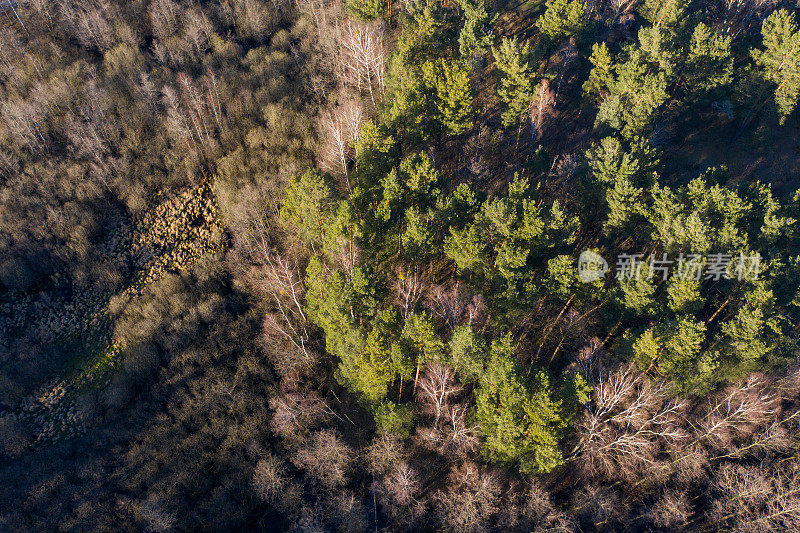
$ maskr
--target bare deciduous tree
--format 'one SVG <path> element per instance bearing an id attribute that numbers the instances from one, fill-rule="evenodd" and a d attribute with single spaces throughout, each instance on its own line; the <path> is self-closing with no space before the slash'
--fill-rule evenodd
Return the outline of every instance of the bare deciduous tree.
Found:
<path id="1" fill-rule="evenodd" d="M 365 119 L 363 108 L 357 100 L 351 100 L 346 103 L 324 113 L 321 117 L 319 127 L 324 142 L 321 152 L 321 164 L 324 169 L 345 180 L 348 191 L 352 191 L 349 179 L 349 163 L 354 155 L 354 147 L 360 133 L 361 127 Z"/>
<path id="2" fill-rule="evenodd" d="M 448 477 L 448 482 L 445 489 L 435 494 L 434 499 L 446 529 L 456 531 L 480 531 L 496 522 L 497 512 L 504 512 L 499 504 L 501 500 L 502 486 L 500 477 L 493 471 L 483 469 L 473 462 L 466 462 L 461 465 L 453 467 Z"/>
<path id="3" fill-rule="evenodd" d="M 412 504 L 420 487 L 420 480 L 416 471 L 405 461 L 401 461 L 384 478 L 383 483 L 385 491 L 389 494 L 396 503 L 402 506 L 407 506 Z"/>
<path id="4" fill-rule="evenodd" d="M 369 95 L 373 105 L 377 105 L 383 95 L 387 54 L 384 42 L 385 38 L 385 29 L 381 21 L 369 22 L 357 22 L 348 19 L 341 27 L 341 55 L 338 72 L 343 85 L 352 87 Z"/>
<path id="5" fill-rule="evenodd" d="M 219 144 L 218 139 L 223 127 L 223 113 L 213 72 L 209 69 L 206 75 L 201 78 L 202 86 L 184 73 L 180 73 L 177 77 L 180 92 L 169 86 L 162 88 L 163 102 L 167 112 L 167 130 L 174 141 L 201 157 L 213 159 L 218 150 Z"/>
<path id="6" fill-rule="evenodd" d="M 326 411 L 324 401 L 315 393 L 302 393 L 290 392 L 271 398 L 268 405 L 273 412 L 273 416 L 270 422 L 270 428 L 276 435 L 286 438 L 295 438 L 301 433 L 308 430 L 325 418 Z"/>
<path id="7" fill-rule="evenodd" d="M 685 493 L 681 491 L 669 490 L 662 495 L 650 509 L 645 513 L 648 519 L 652 521 L 655 526 L 671 530 L 680 529 L 687 521 L 691 515 L 692 509 Z"/>
<path id="8" fill-rule="evenodd" d="M 112 46 L 114 33 L 110 22 L 115 16 L 111 8 L 111 4 L 106 0 L 77 1 L 73 0 L 61 0 L 60 5 L 61 16 L 66 26 L 74 36 L 84 47 L 97 49 L 103 51 Z"/>
<path id="9" fill-rule="evenodd" d="M 407 275 L 402 275 L 398 272 L 394 286 L 395 293 L 399 304 L 403 309 L 402 314 L 405 319 L 414 311 L 414 308 L 422 296 L 424 289 L 423 285 L 419 275 L 415 273 Z"/>
<path id="10" fill-rule="evenodd" d="M 468 424 L 468 408 L 462 404 L 457 404 L 449 407 L 447 415 L 449 428 L 451 432 L 450 439 L 455 451 L 461 454 L 467 454 L 477 451 L 479 445 L 478 432 L 479 426 Z"/>
<path id="11" fill-rule="evenodd" d="M 555 101 L 556 97 L 555 93 L 550 87 L 550 82 L 547 78 L 543 78 L 540 83 L 536 86 L 533 100 L 530 102 L 528 110 L 533 140 L 535 141 L 542 138 L 543 133 L 546 122 L 555 113 Z"/>
<path id="12" fill-rule="evenodd" d="M 18 99 L 7 99 L 0 106 L 0 117 L 10 135 L 23 147 L 37 153 L 42 153 L 47 149 L 48 141 L 44 128 L 48 109 L 30 99 L 26 100 Z"/>
<path id="13" fill-rule="evenodd" d="M 148 14 L 155 39 L 164 42 L 177 33 L 181 29 L 180 16 L 183 9 L 173 0 L 155 0 L 148 6 Z"/>
<path id="14" fill-rule="evenodd" d="M 800 524 L 800 483 L 796 471 L 771 471 L 763 466 L 730 464 L 721 465 L 715 473 L 712 483 L 712 489 L 714 497 L 709 514 L 709 525 L 716 528 L 739 531 L 784 531 L 795 530 Z"/>
<path id="15" fill-rule="evenodd" d="M 452 368 L 438 362 L 431 362 L 417 381 L 417 396 L 424 409 L 434 415 L 434 424 L 438 423 L 440 417 L 447 412 L 449 405 L 449 400 L 462 389 L 455 383 L 455 376 Z"/>
<path id="16" fill-rule="evenodd" d="M 260 500 L 270 502 L 279 498 L 286 485 L 285 469 L 278 458 L 270 454 L 265 459 L 261 459 L 255 466 L 252 482 L 253 489 Z"/>
<path id="17" fill-rule="evenodd" d="M 679 426 L 688 403 L 684 400 L 671 400 L 667 382 L 652 383 L 642 374 L 635 372 L 631 366 L 624 365 L 612 372 L 606 372 L 600 367 L 594 383 L 592 400 L 578 423 L 577 463 L 586 475 L 608 477 L 632 474 L 654 463 L 654 454 L 662 444 L 685 440 L 688 434 Z"/>
<path id="18" fill-rule="evenodd" d="M 304 470 L 313 478 L 321 484 L 323 488 L 332 489 L 344 485 L 347 481 L 347 477 L 356 456 L 352 448 L 342 441 L 340 437 L 332 430 L 325 429 L 313 433 L 292 458 L 295 465 Z"/>
<path id="19" fill-rule="evenodd" d="M 762 424 L 777 413 L 780 398 L 769 386 L 769 382 L 763 375 L 752 374 L 741 385 L 729 387 L 709 401 L 703 414 L 697 424 L 696 441 L 705 443 L 715 448 L 724 448 L 730 445 L 735 438 L 749 436 Z"/>
<path id="20" fill-rule="evenodd" d="M 460 289 L 460 285 L 457 283 L 448 288 L 442 285 L 435 284 L 430 286 L 426 299 L 426 307 L 430 310 L 437 316 L 447 322 L 451 327 L 455 327 L 459 322 L 468 304 L 472 297 L 472 295 Z M 475 306 L 473 313 L 476 319 L 480 311 L 478 308 L 481 302 L 472 302 Z"/>

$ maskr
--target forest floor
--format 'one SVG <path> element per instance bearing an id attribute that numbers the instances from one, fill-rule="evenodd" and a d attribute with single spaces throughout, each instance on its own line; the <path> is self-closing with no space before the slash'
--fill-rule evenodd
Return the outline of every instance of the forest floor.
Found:
<path id="1" fill-rule="evenodd" d="M 792 117 L 781 127 L 769 113 L 764 113 L 759 122 L 734 140 L 738 123 L 727 124 L 720 120 L 707 121 L 705 126 L 698 124 L 681 140 L 665 146 L 662 158 L 662 167 L 671 169 L 671 180 L 675 183 L 686 183 L 710 167 L 726 165 L 730 176 L 730 185 L 758 181 L 771 184 L 778 196 L 789 196 L 797 187 L 796 181 L 800 174 L 800 136 L 798 130 L 800 123 L 796 117 Z"/>

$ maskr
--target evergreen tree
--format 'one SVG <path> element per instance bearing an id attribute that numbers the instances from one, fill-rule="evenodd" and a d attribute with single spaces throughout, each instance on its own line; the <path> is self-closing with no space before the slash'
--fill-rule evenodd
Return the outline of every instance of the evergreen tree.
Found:
<path id="1" fill-rule="evenodd" d="M 721 355 L 725 377 L 734 378 L 756 369 L 765 362 L 766 356 L 772 352 L 777 346 L 781 331 L 775 312 L 775 299 L 772 292 L 764 286 L 762 281 L 744 293 L 741 304 L 732 319 L 721 325 L 722 341 Z"/>
<path id="2" fill-rule="evenodd" d="M 490 356 L 476 391 L 475 419 L 484 438 L 483 451 L 489 461 L 517 465 L 523 474 L 539 474 L 548 472 L 562 464 L 564 460 L 560 445 L 570 419 L 575 413 L 576 404 L 569 404 L 568 398 L 574 401 L 586 401 L 586 390 L 580 381 L 569 382 L 560 390 L 555 390 L 548 375 L 542 371 L 535 371 L 530 380 L 523 379 L 522 373 L 514 361 L 514 351 L 511 338 L 506 336 L 492 344 Z"/>
<path id="3" fill-rule="evenodd" d="M 651 27 L 659 28 L 663 27 L 673 29 L 678 27 L 686 18 L 684 14 L 688 3 L 687 0 L 644 0 L 639 6 L 639 11 L 645 19 L 649 22 Z"/>
<path id="4" fill-rule="evenodd" d="M 612 234 L 634 231 L 634 225 L 639 233 L 648 230 L 647 226 L 637 223 L 647 211 L 646 200 L 644 190 L 657 180 L 654 170 L 657 163 L 655 151 L 644 141 L 636 138 L 631 144 L 631 151 L 626 151 L 620 141 L 613 137 L 606 137 L 599 143 L 593 145 L 586 153 L 587 162 L 592 173 L 591 192 L 595 195 L 600 195 L 606 207 L 606 220 L 603 226 L 607 233 Z"/>
<path id="5" fill-rule="evenodd" d="M 750 51 L 760 74 L 765 80 L 775 85 L 775 99 L 780 116 L 780 123 L 783 124 L 794 109 L 800 95 L 800 32 L 795 21 L 795 14 L 783 9 L 774 12 L 764 20 L 762 27 L 763 50 L 758 49 Z"/>
<path id="6" fill-rule="evenodd" d="M 489 259 L 487 245 L 484 232 L 478 223 L 471 223 L 462 229 L 450 228 L 450 235 L 445 238 L 444 253 L 454 261 L 459 272 L 465 272 L 478 275 L 482 275 L 488 264 Z"/>
<path id="7" fill-rule="evenodd" d="M 572 36 L 580 36 L 585 32 L 588 25 L 585 2 L 578 0 L 548 0 L 544 14 L 537 20 L 536 24 L 542 34 L 554 43 Z"/>
<path id="8" fill-rule="evenodd" d="M 712 355 L 701 350 L 705 337 L 706 325 L 685 316 L 674 320 L 665 321 L 647 329 L 633 342 L 632 349 L 634 360 L 639 369 L 644 370 L 658 368 L 659 372 L 669 377 L 682 392 L 695 394 L 705 392 L 712 384 L 714 370 L 717 364 Z"/>
<path id="9" fill-rule="evenodd" d="M 589 77 L 582 87 L 583 92 L 585 96 L 590 97 L 596 100 L 602 100 L 609 92 L 614 81 L 613 60 L 605 42 L 592 45 L 592 53 L 589 59 L 593 66 L 590 72 Z"/>
<path id="10" fill-rule="evenodd" d="M 389 400 L 383 400 L 373 411 L 376 427 L 378 434 L 395 436 L 401 438 L 409 438 L 414 425 L 414 404 L 396 404 Z"/>
<path id="11" fill-rule="evenodd" d="M 473 331 L 472 327 L 467 324 L 462 324 L 455 329 L 449 342 L 450 362 L 462 382 L 468 383 L 477 381 L 482 374 L 487 355 L 487 347 L 485 337 Z"/>
<path id="12" fill-rule="evenodd" d="M 530 45 L 526 43 L 521 43 L 518 39 L 504 37 L 497 48 L 492 48 L 496 66 L 500 73 L 500 82 L 498 94 L 507 107 L 502 114 L 503 123 L 506 127 L 519 124 L 534 95 L 534 70 L 532 64 Z"/>
<path id="13" fill-rule="evenodd" d="M 619 281 L 619 288 L 621 293 L 619 301 L 624 308 L 630 314 L 638 316 L 650 314 L 655 309 L 655 300 L 654 296 L 656 288 L 649 274 L 649 265 L 644 262 L 640 262 L 635 265 L 631 265 L 630 272 L 625 274 Z"/>
<path id="14" fill-rule="evenodd" d="M 721 35 L 701 22 L 696 27 L 692 35 L 686 69 L 689 84 L 698 90 L 705 92 L 727 86 L 733 80 L 733 56 L 731 52 L 731 37 Z"/>
<path id="15" fill-rule="evenodd" d="M 666 290 L 668 302 L 667 305 L 669 309 L 677 314 L 684 314 L 684 315 L 696 313 L 702 309 L 704 300 L 700 290 L 701 288 L 701 281 L 692 276 L 686 275 L 680 276 L 672 275 L 668 281 Z M 685 262 L 683 265 L 676 265 L 676 270 L 680 271 L 681 268 L 686 268 Z"/>
<path id="16" fill-rule="evenodd" d="M 431 160 L 424 152 L 419 152 L 404 159 L 397 169 L 393 169 L 382 181 L 382 199 L 376 210 L 379 217 L 388 222 L 396 224 L 400 221 L 408 208 L 415 208 L 420 211 L 425 211 L 435 206 L 440 192 L 438 187 L 440 180 L 440 175 L 433 167 Z"/>
<path id="17" fill-rule="evenodd" d="M 387 3 L 383 0 L 344 0 L 344 8 L 346 12 L 355 16 L 363 20 L 371 21 L 381 17 L 386 13 Z"/>
<path id="18" fill-rule="evenodd" d="M 458 0 L 463 11 L 465 20 L 458 39 L 460 56 L 465 60 L 472 61 L 483 56 L 492 44 L 492 25 L 497 16 L 489 16 L 484 0 Z"/>
<path id="19" fill-rule="evenodd" d="M 286 192 L 281 211 L 281 215 L 283 219 L 291 222 L 297 229 L 298 234 L 304 241 L 312 246 L 322 244 L 324 240 L 325 227 L 333 217 L 336 203 L 336 196 L 327 178 L 315 169 L 311 169 L 298 176 L 292 178 Z"/>
<path id="20" fill-rule="evenodd" d="M 404 362 L 403 368 L 407 376 L 413 365 L 415 381 L 420 371 L 429 361 L 436 361 L 443 362 L 445 355 L 445 346 L 437 332 L 435 323 L 429 313 L 415 313 L 408 316 L 403 327 L 401 338 L 402 357 Z"/>
<path id="21" fill-rule="evenodd" d="M 423 78 L 433 97 L 437 120 L 444 131 L 451 135 L 458 135 L 470 129 L 475 111 L 474 102 L 474 90 L 470 81 L 469 69 L 464 68 L 461 64 L 443 59 L 426 62 L 423 66 Z"/>
<path id="22" fill-rule="evenodd" d="M 667 73 L 650 63 L 648 55 L 641 49 L 637 48 L 632 50 L 628 59 L 624 62 L 615 66 L 615 74 L 609 86 L 609 95 L 603 99 L 598 112 L 596 122 L 599 126 L 603 124 L 621 132 L 626 138 L 633 138 L 647 133 L 657 112 L 669 97 L 666 91 L 668 83 Z"/>

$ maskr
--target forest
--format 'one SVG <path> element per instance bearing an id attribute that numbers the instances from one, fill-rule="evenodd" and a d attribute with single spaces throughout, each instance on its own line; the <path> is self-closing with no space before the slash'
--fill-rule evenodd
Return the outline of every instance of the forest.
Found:
<path id="1" fill-rule="evenodd" d="M 771 0 L 0 0 L 0 531 L 575 532 L 634 531 L 800 531 L 800 77 L 800 3 Z"/>

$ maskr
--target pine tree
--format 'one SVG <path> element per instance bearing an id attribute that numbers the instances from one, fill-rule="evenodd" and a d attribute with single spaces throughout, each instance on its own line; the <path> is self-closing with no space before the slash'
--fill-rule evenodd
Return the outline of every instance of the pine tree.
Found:
<path id="1" fill-rule="evenodd" d="M 701 287 L 700 280 L 688 275 L 680 276 L 672 275 L 667 283 L 667 297 L 668 301 L 667 305 L 670 310 L 676 313 L 685 315 L 695 313 L 699 311 L 703 308 L 704 300 L 700 291 Z M 675 269 L 685 267 L 685 265 L 677 265 Z"/>
<path id="2" fill-rule="evenodd" d="M 502 114 L 503 123 L 506 127 L 519 124 L 523 114 L 527 109 L 534 94 L 534 72 L 531 62 L 531 52 L 529 43 L 522 43 L 515 38 L 504 37 L 497 48 L 492 48 L 496 66 L 500 73 L 500 85 L 498 89 L 498 95 L 506 105 L 506 109 Z"/>
<path id="3" fill-rule="evenodd" d="M 657 163 L 655 151 L 644 141 L 637 139 L 631 143 L 631 151 L 627 152 L 620 141 L 613 137 L 606 137 L 586 151 L 587 162 L 592 172 L 592 196 L 599 195 L 605 201 L 606 211 L 606 220 L 604 226 L 607 233 L 616 233 L 632 230 L 634 221 L 640 220 L 638 216 L 646 213 L 644 189 L 656 181 L 654 169 Z M 640 229 L 644 226 L 638 225 Z"/>
<path id="4" fill-rule="evenodd" d="M 605 42 L 592 45 L 592 53 L 589 59 L 593 67 L 590 72 L 589 77 L 582 87 L 583 92 L 585 96 L 597 100 L 602 100 L 609 92 L 614 80 L 613 68 L 614 66 L 613 60 Z"/>
<path id="5" fill-rule="evenodd" d="M 561 390 L 555 390 L 548 375 L 542 371 L 535 371 L 530 380 L 525 380 L 522 373 L 515 363 L 513 344 L 509 335 L 492 343 L 491 353 L 476 391 L 475 419 L 478 423 L 484 440 L 482 451 L 489 461 L 518 466 L 521 472 L 527 474 L 539 474 L 549 472 L 563 463 L 564 459 L 560 444 L 578 401 L 586 401 L 586 391 L 579 380 L 566 383 Z"/>
<path id="6" fill-rule="evenodd" d="M 632 344 L 632 354 L 637 367 L 641 370 L 648 370 L 655 367 L 661 373 L 671 379 L 682 392 L 695 394 L 707 391 L 713 381 L 713 372 L 717 364 L 712 355 L 702 350 L 706 328 L 705 324 L 688 317 L 683 317 L 673 320 L 667 320 L 645 330 Z"/>
<path id="7" fill-rule="evenodd" d="M 536 24 L 542 34 L 554 43 L 572 36 L 580 36 L 585 32 L 588 25 L 585 2 L 578 0 L 548 0 L 544 14 L 537 20 Z"/>
<path id="8" fill-rule="evenodd" d="M 687 19 L 684 15 L 687 5 L 687 0 L 644 0 L 639 7 L 639 11 L 645 19 L 649 22 L 651 27 L 658 28 L 664 27 L 674 29 Z"/>
<path id="9" fill-rule="evenodd" d="M 344 0 L 344 8 L 346 12 L 355 16 L 363 20 L 370 21 L 381 17 L 386 13 L 387 3 L 383 0 Z"/>
<path id="10" fill-rule="evenodd" d="M 324 239 L 325 228 L 332 218 L 335 210 L 336 198 L 334 191 L 327 178 L 315 169 L 311 169 L 299 176 L 295 176 L 290 180 L 281 210 L 281 217 L 285 220 L 290 221 L 297 229 L 298 234 L 304 241 L 312 246 L 322 244 Z"/>
<path id="11" fill-rule="evenodd" d="M 800 94 L 800 36 L 794 14 L 783 9 L 774 12 L 764 20 L 762 27 L 763 50 L 758 49 L 750 51 L 761 76 L 776 86 L 774 95 L 780 116 L 780 123 L 784 124 L 787 118 L 795 108 Z"/>
<path id="12" fill-rule="evenodd" d="M 460 5 L 464 12 L 465 21 L 458 38 L 460 55 L 464 60 L 471 61 L 483 56 L 492 44 L 492 25 L 497 16 L 489 16 L 484 0 L 459 0 Z"/>
<path id="13" fill-rule="evenodd" d="M 376 210 L 378 216 L 384 220 L 393 224 L 397 223 L 408 208 L 413 207 L 422 212 L 434 207 L 440 192 L 438 187 L 440 179 L 439 173 L 435 170 L 429 157 L 423 152 L 419 152 L 404 159 L 398 167 L 385 176 L 381 183 L 382 189 L 382 196 L 381 201 Z"/>
<path id="14" fill-rule="evenodd" d="M 414 404 L 396 404 L 389 400 L 385 400 L 373 409 L 373 413 L 378 434 L 395 436 L 401 438 L 408 438 L 414 425 Z"/>
<path id="15" fill-rule="evenodd" d="M 776 347 L 781 331 L 775 312 L 775 299 L 772 292 L 764 286 L 762 281 L 743 294 L 742 302 L 732 319 L 722 324 L 722 346 L 721 351 L 726 377 L 734 378 L 756 369 L 765 362 L 765 357 Z"/>
<path id="16" fill-rule="evenodd" d="M 414 380 L 418 378 L 420 369 L 424 367 L 428 362 L 433 361 L 443 362 L 445 357 L 445 345 L 436 331 L 436 326 L 431 315 L 427 313 L 415 313 L 408 316 L 403 327 L 401 337 L 402 351 L 407 362 L 405 367 L 406 371 L 410 370 L 408 363 L 413 362 L 414 368 Z"/>
<path id="17" fill-rule="evenodd" d="M 709 91 L 726 86 L 731 83 L 733 76 L 733 56 L 730 49 L 731 37 L 721 35 L 701 22 L 697 26 L 692 35 L 686 68 L 687 72 L 686 76 L 691 86 L 695 87 L 701 91 Z"/>
<path id="18" fill-rule="evenodd" d="M 409 207 L 405 213 L 405 230 L 402 236 L 402 244 L 410 261 L 414 262 L 437 252 L 437 247 L 435 241 L 435 232 L 433 226 L 431 215 L 421 213 L 419 209 L 415 207 Z"/>
<path id="19" fill-rule="evenodd" d="M 654 296 L 656 288 L 649 276 L 649 265 L 643 262 L 641 262 L 631 269 L 634 271 L 619 280 L 619 287 L 621 294 L 619 301 L 628 312 L 639 316 L 647 314 L 653 311 L 655 302 Z"/>
<path id="20" fill-rule="evenodd" d="M 474 90 L 471 83 L 469 70 L 458 63 L 442 59 L 426 62 L 423 66 L 423 79 L 433 96 L 436 113 L 436 118 L 444 131 L 451 135 L 458 135 L 468 130 L 472 127 L 473 116 L 475 112 L 474 101 Z"/>
<path id="21" fill-rule="evenodd" d="M 549 293 L 555 298 L 566 301 L 572 292 L 577 279 L 576 272 L 577 272 L 574 258 L 567 255 L 561 255 L 548 260 L 547 271 L 548 275 L 546 281 L 546 285 Z"/>
<path id="22" fill-rule="evenodd" d="M 455 329 L 449 342 L 450 362 L 463 383 L 470 383 L 478 380 L 482 374 L 487 355 L 487 345 L 483 336 L 473 331 L 472 327 L 467 324 L 462 324 Z"/>
<path id="23" fill-rule="evenodd" d="M 489 264 L 488 248 L 484 232 L 479 224 L 471 223 L 462 229 L 450 228 L 450 235 L 445 238 L 444 249 L 445 254 L 454 261 L 459 272 L 465 272 L 482 275 Z"/>
<path id="24" fill-rule="evenodd" d="M 597 124 L 605 124 L 619 131 L 629 139 L 647 133 L 656 113 L 667 100 L 668 96 L 667 92 L 668 78 L 666 73 L 652 66 L 646 53 L 640 49 L 634 49 L 627 60 L 623 63 L 616 65 L 614 78 L 609 87 L 610 94 L 602 102 L 596 118 Z"/>
<path id="25" fill-rule="evenodd" d="M 619 234 L 633 231 L 638 215 L 643 212 L 644 190 L 634 186 L 632 182 L 626 179 L 617 181 L 606 190 L 606 202 L 608 214 L 604 224 L 604 229 L 607 234 Z"/>

